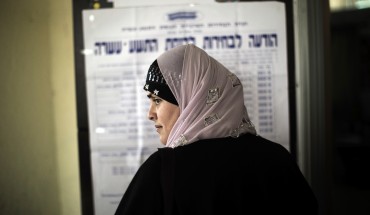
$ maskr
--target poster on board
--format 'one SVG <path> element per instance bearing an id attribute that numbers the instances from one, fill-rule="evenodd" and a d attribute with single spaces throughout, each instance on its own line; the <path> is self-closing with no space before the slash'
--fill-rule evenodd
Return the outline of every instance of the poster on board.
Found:
<path id="1" fill-rule="evenodd" d="M 259 135 L 279 143 L 289 149 L 288 77 L 287 72 L 287 48 L 284 4 L 277 2 L 240 2 L 234 3 L 138 7 L 92 10 L 83 10 L 84 51 L 85 61 L 91 157 L 95 214 L 113 214 L 124 192 L 136 171 L 145 159 L 162 146 L 153 125 L 147 118 L 149 102 L 143 89 L 147 71 L 151 63 L 163 52 L 179 45 L 192 43 L 201 48 L 223 64 L 240 78 L 244 88 L 244 98 L 251 120 L 255 125 Z"/>
<path id="2" fill-rule="evenodd" d="M 113 5 L 115 8 L 128 7 L 152 6 L 169 5 L 174 5 L 197 4 L 210 4 L 217 3 L 216 0 L 175 0 L 177 1 L 169 0 L 163 0 L 159 1 L 155 0 L 139 0 L 141 1 L 133 0 L 111 0 L 112 3 L 113 1 Z"/>

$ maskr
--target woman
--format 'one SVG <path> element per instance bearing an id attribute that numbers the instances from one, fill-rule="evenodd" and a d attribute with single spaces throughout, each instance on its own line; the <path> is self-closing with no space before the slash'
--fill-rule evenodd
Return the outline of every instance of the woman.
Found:
<path id="1" fill-rule="evenodd" d="M 162 143 L 167 146 L 152 154 L 138 171 L 119 204 L 116 214 L 156 214 L 160 215 L 181 214 L 195 215 L 238 214 L 317 214 L 316 200 L 310 188 L 290 154 L 280 145 L 269 141 L 257 135 L 253 125 L 249 119 L 243 99 L 243 89 L 238 78 L 205 52 L 194 45 L 184 45 L 165 52 L 150 66 L 144 88 L 148 93 L 151 103 L 147 118 L 153 121 Z"/>

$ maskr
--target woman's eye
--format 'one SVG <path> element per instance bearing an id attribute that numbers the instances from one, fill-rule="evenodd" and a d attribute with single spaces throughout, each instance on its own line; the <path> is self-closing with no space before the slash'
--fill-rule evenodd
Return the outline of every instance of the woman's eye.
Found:
<path id="1" fill-rule="evenodd" d="M 161 99 L 153 99 L 154 102 L 157 106 L 161 101 Z"/>

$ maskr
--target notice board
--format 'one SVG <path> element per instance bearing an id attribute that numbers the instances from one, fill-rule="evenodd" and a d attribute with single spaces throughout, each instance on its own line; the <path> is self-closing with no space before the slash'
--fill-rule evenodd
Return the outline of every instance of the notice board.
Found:
<path id="1" fill-rule="evenodd" d="M 201 48 L 224 65 L 239 77 L 244 87 L 244 100 L 250 117 L 259 135 L 283 145 L 288 149 L 292 149 L 291 138 L 291 93 L 289 89 L 288 37 L 286 4 L 281 2 L 240 2 L 236 3 L 219 3 L 146 6 L 94 9 L 84 9 L 81 14 L 82 30 L 82 47 L 77 54 L 81 57 L 82 64 L 77 75 L 78 93 L 78 99 L 83 101 L 85 107 L 79 107 L 78 112 L 84 111 L 84 116 L 79 116 L 79 120 L 85 120 L 85 127 L 80 129 L 80 158 L 83 214 L 113 214 L 124 192 L 136 171 L 149 155 L 162 146 L 156 133 L 146 116 L 149 102 L 143 89 L 147 71 L 151 63 L 163 52 L 179 45 L 192 43 Z"/>

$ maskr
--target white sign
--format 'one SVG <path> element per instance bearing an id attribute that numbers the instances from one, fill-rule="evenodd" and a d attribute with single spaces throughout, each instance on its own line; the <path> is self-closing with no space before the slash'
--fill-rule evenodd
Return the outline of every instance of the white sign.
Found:
<path id="1" fill-rule="evenodd" d="M 244 87 L 245 102 L 251 119 L 260 135 L 283 145 L 289 149 L 289 130 L 287 68 L 287 52 L 284 3 L 274 2 L 262 2 L 260 3 L 240 3 L 204 4 L 193 6 L 163 6 L 124 8 L 118 9 L 84 10 L 83 16 L 85 55 L 91 153 L 93 177 L 95 211 L 96 215 L 105 214 L 113 214 L 124 192 L 140 164 L 161 145 L 152 123 L 146 118 L 149 102 L 143 89 L 147 71 L 151 63 L 163 52 L 181 44 L 194 43 L 223 64 L 239 77 Z"/>
<path id="2" fill-rule="evenodd" d="M 146 6 L 150 6 L 167 5 L 165 6 L 172 5 L 182 5 L 189 4 L 187 5 L 204 4 L 209 4 L 216 3 L 216 1 L 214 0 L 159 0 L 161 1 L 155 0 L 139 0 L 141 1 L 133 0 L 112 0 L 114 8 L 127 7 L 135 7 Z"/>

